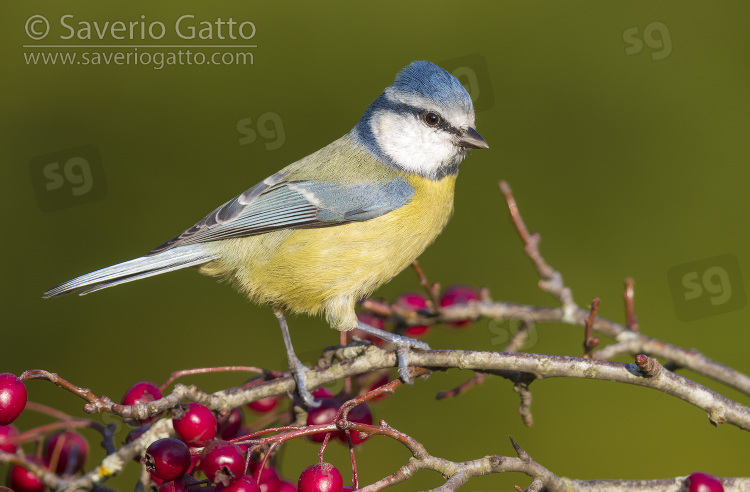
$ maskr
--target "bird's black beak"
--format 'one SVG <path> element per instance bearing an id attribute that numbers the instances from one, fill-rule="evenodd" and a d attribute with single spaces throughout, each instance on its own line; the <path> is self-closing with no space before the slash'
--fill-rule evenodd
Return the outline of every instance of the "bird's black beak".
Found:
<path id="1" fill-rule="evenodd" d="M 478 149 L 483 149 L 490 148 L 486 142 L 480 134 L 473 128 L 470 127 L 462 131 L 458 143 L 462 147 Z"/>

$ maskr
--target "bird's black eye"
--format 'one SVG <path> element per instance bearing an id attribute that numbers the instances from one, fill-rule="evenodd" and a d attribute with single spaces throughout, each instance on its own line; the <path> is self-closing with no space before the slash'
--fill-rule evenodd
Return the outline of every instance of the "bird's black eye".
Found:
<path id="1" fill-rule="evenodd" d="M 441 119 L 440 115 L 434 112 L 428 112 L 424 113 L 423 118 L 426 124 L 430 126 L 436 126 L 439 122 L 440 124 Z"/>

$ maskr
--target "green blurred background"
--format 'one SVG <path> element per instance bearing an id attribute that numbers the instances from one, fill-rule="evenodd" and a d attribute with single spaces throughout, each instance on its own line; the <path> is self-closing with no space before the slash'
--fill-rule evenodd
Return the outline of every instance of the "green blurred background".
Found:
<path id="1" fill-rule="evenodd" d="M 42 301 L 41 292 L 74 276 L 142 254 L 193 224 L 212 209 L 290 162 L 316 150 L 348 131 L 399 70 L 413 60 L 427 59 L 462 73 L 477 100 L 477 127 L 491 149 L 472 152 L 463 165 L 457 188 L 455 217 L 437 242 L 420 259 L 432 281 L 487 286 L 495 299 L 534 304 L 555 302 L 536 288 L 537 278 L 508 219 L 497 181 L 510 182 L 529 227 L 542 233 L 542 253 L 562 273 L 582 307 L 598 295 L 601 315 L 623 321 L 622 282 L 627 275 L 636 278 L 636 308 L 643 333 L 695 349 L 747 373 L 748 311 L 741 286 L 750 267 L 746 190 L 750 179 L 750 39 L 748 2 L 604 2 L 576 1 L 305 3 L 283 6 L 266 2 L 16 2 L 4 5 L 1 30 L 3 78 L 0 195 L 5 217 L 0 373 L 44 368 L 116 400 L 136 380 L 164 381 L 171 371 L 189 367 L 243 364 L 285 369 L 282 340 L 270 309 L 251 305 L 227 286 L 185 270 L 90 295 Z M 575 478 L 649 479 L 684 475 L 699 469 L 721 476 L 748 475 L 748 435 L 729 425 L 713 428 L 702 410 L 648 389 L 593 381 L 554 379 L 533 384 L 535 426 L 525 429 L 517 413 L 518 399 L 508 381 L 493 379 L 457 399 L 435 402 L 434 394 L 466 380 L 468 372 L 439 373 L 373 406 L 377 417 L 418 439 L 435 455 L 457 461 L 513 452 L 506 436 L 512 435 L 535 459 L 556 473 Z M 29 53 L 82 52 L 86 49 L 24 49 L 33 44 L 149 44 L 149 40 L 62 40 L 61 16 L 69 14 L 68 22 L 161 21 L 168 33 L 155 44 L 251 44 L 253 57 L 253 65 L 116 66 L 27 64 Z M 257 31 L 252 40 L 184 40 L 174 34 L 175 19 L 188 13 L 198 20 L 253 21 Z M 408 458 L 404 448 L 384 438 L 374 438 L 357 451 L 363 484 L 391 473 Z M 433 347 L 498 350 L 505 332 L 484 320 L 463 331 L 437 328 L 428 340 Z M 543 325 L 525 350 L 579 356 L 583 330 L 567 326 Z M 308 361 L 339 338 L 321 319 L 291 318 L 293 341 Z M 685 290 L 667 272 L 703 272 L 707 265 L 725 270 L 730 280 L 713 288 L 718 277 L 701 278 L 703 289 L 687 320 L 671 293 Z M 45 382 L 30 382 L 30 398 L 80 416 L 83 402 Z M 316 459 L 317 446 L 295 441 L 284 450 L 282 472 L 292 479 Z M 466 490 L 500 491 L 530 482 L 524 475 L 498 475 L 471 480 Z M 375 294 L 392 300 L 405 290 L 420 290 L 413 273 L 407 270 Z M 44 15 L 52 27 L 46 40 L 31 40 L 24 29 L 33 15 Z M 209 392 L 240 383 L 242 375 L 192 378 Z M 426 489 L 442 483 L 439 475 L 425 471 L 396 490 Z M 118 490 L 131 490 L 137 466 L 110 483 Z M 750 398 L 700 377 L 696 379 L 747 405 Z M 333 446 L 326 457 L 344 469 L 347 457 L 342 446 Z M 710 290 L 728 292 L 729 303 L 711 306 Z M 45 419 L 25 414 L 16 423 L 25 429 Z M 738 263 L 709 259 L 731 254 Z M 138 53 L 178 50 L 141 48 Z M 104 48 L 101 53 L 136 50 Z"/>

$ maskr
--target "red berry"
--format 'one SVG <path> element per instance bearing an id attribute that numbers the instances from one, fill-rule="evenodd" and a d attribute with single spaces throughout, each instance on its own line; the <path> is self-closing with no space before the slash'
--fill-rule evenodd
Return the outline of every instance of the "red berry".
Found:
<path id="1" fill-rule="evenodd" d="M 165 438 L 153 442 L 148 447 L 143 461 L 146 465 L 147 470 L 156 478 L 167 481 L 176 479 L 186 473 L 189 469 L 192 462 L 190 452 L 186 444 L 178 439 L 169 438 Z"/>
<path id="2" fill-rule="evenodd" d="M 315 389 L 312 393 L 312 395 L 316 398 L 331 398 L 333 397 L 333 393 L 327 388 L 323 387 L 320 387 Z"/>
<path id="3" fill-rule="evenodd" d="M 454 285 L 447 288 L 440 299 L 440 307 L 447 307 L 459 304 L 465 304 L 472 301 L 476 301 L 480 299 L 479 293 L 474 289 L 472 287 L 460 285 Z M 465 326 L 471 324 L 473 320 L 465 320 L 448 323 L 449 325 L 457 327 Z"/>
<path id="4" fill-rule="evenodd" d="M 706 473 L 700 472 L 694 472 L 688 476 L 687 481 L 689 485 L 689 492 L 723 492 L 724 490 L 722 483 L 718 478 Z"/>
<path id="5" fill-rule="evenodd" d="M 328 463 L 320 463 L 309 467 L 303 471 L 298 482 L 298 492 L 343 492 L 343 481 L 340 472 L 332 465 Z"/>
<path id="6" fill-rule="evenodd" d="M 50 469 L 59 474 L 74 474 L 82 469 L 88 453 L 88 444 L 84 437 L 73 431 L 61 431 L 48 437 L 46 442 L 44 455 L 45 461 L 50 464 Z"/>
<path id="7" fill-rule="evenodd" d="M 412 292 L 407 292 L 398 297 L 395 303 L 402 308 L 415 311 L 424 310 L 427 306 L 427 298 L 420 293 Z M 426 325 L 409 326 L 404 332 L 408 336 L 419 336 L 424 335 L 431 329 Z"/>
<path id="8" fill-rule="evenodd" d="M 279 487 L 276 492 L 297 492 L 298 490 L 296 486 L 290 482 L 285 481 L 281 481 L 280 483 L 279 481 Z"/>
<path id="9" fill-rule="evenodd" d="M 219 485 L 227 486 L 241 478 L 245 472 L 245 463 L 243 454 L 240 448 L 236 444 L 226 441 L 220 440 L 216 440 L 209 443 L 202 451 L 201 456 L 200 468 L 209 480 Z"/>
<path id="10" fill-rule="evenodd" d="M 225 416 L 220 415 L 217 419 L 218 425 L 218 434 L 221 438 L 226 440 L 233 439 L 241 428 L 244 420 L 244 415 L 242 409 L 238 407 L 232 409 L 230 413 Z"/>
<path id="11" fill-rule="evenodd" d="M 192 402 L 178 407 L 173 410 L 173 423 L 174 429 L 180 439 L 190 446 L 203 446 L 216 437 L 218 426 L 216 418 L 213 412 L 205 406 L 199 403 Z"/>
<path id="12" fill-rule="evenodd" d="M 124 405 L 132 405 L 146 403 L 157 400 L 162 398 L 162 394 L 158 387 L 152 383 L 147 381 L 143 381 L 137 383 L 130 388 L 124 395 L 121 403 Z M 145 419 L 134 422 L 130 419 L 125 421 L 134 425 L 144 425 L 152 423 L 160 418 L 158 414 Z"/>
<path id="13" fill-rule="evenodd" d="M 241 479 L 227 486 L 220 486 L 217 488 L 217 492 L 223 491 L 230 492 L 262 492 L 262 488 L 258 485 L 252 477 L 247 475 L 243 475 Z"/>
<path id="14" fill-rule="evenodd" d="M 306 422 L 307 425 L 318 425 L 331 424 L 333 421 L 340 406 L 339 402 L 337 400 L 330 398 L 322 398 L 320 401 L 320 406 L 309 410 Z M 313 442 L 320 443 L 324 441 L 326 433 L 324 432 L 314 433 L 306 437 Z"/>
<path id="15" fill-rule="evenodd" d="M 45 485 L 37 475 L 35 475 L 20 465 L 15 465 L 10 468 L 8 479 L 8 484 L 10 488 L 16 492 L 41 492 L 45 489 Z M 40 465 L 44 465 L 42 461 L 35 456 L 28 457 L 28 461 L 33 462 Z"/>
<path id="16" fill-rule="evenodd" d="M 353 492 L 357 489 L 354 488 L 354 486 L 348 485 L 343 487 L 343 491 L 341 492 Z"/>
<path id="17" fill-rule="evenodd" d="M 21 414 L 25 407 L 27 400 L 27 393 L 25 385 L 19 378 L 12 374 L 3 372 L 0 376 L 0 425 L 9 425 Z"/>
<path id="18" fill-rule="evenodd" d="M 349 411 L 348 418 L 349 421 L 363 424 L 372 425 L 373 421 L 373 416 L 369 406 L 365 403 L 363 403 L 354 407 Z M 368 436 L 360 437 L 360 431 L 349 431 L 352 443 L 355 445 L 362 443 L 370 437 Z M 341 431 L 336 435 L 342 442 L 347 443 L 346 431 Z"/>
<path id="19" fill-rule="evenodd" d="M 259 487 L 261 492 L 278 492 L 279 487 L 281 482 L 277 472 L 274 468 L 270 467 L 265 467 L 261 472 L 258 482 Z"/>
<path id="20" fill-rule="evenodd" d="M 379 329 L 384 329 L 385 323 L 384 318 L 376 316 L 370 312 L 365 311 L 357 314 L 358 321 Z M 351 336 L 361 340 L 368 341 L 379 347 L 381 347 L 385 342 L 380 338 L 374 335 L 362 331 L 358 329 L 351 330 Z"/>
<path id="21" fill-rule="evenodd" d="M 16 427 L 12 425 L 6 425 L 4 426 L 0 426 L 0 450 L 13 454 L 17 451 L 17 444 L 7 443 L 5 441 L 19 434 Z"/>
<path id="22" fill-rule="evenodd" d="M 265 413 L 269 412 L 275 408 L 283 396 L 277 395 L 263 398 L 259 400 L 251 402 L 247 404 L 248 408 L 258 413 Z"/>

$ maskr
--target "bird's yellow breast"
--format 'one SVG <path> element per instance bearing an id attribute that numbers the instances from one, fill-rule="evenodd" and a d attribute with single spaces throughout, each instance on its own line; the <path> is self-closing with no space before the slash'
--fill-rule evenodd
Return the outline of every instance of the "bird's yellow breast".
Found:
<path id="1" fill-rule="evenodd" d="M 408 204 L 374 219 L 323 228 L 284 230 L 248 237 L 220 241 L 215 245 L 222 257 L 202 267 L 201 273 L 227 276 L 253 301 L 295 311 L 316 314 L 324 310 L 331 325 L 338 329 L 352 329 L 356 324 L 353 307 L 355 303 L 395 276 L 412 262 L 431 244 L 444 228 L 453 213 L 455 174 L 436 181 L 408 174 L 405 178 L 415 191 Z"/>

